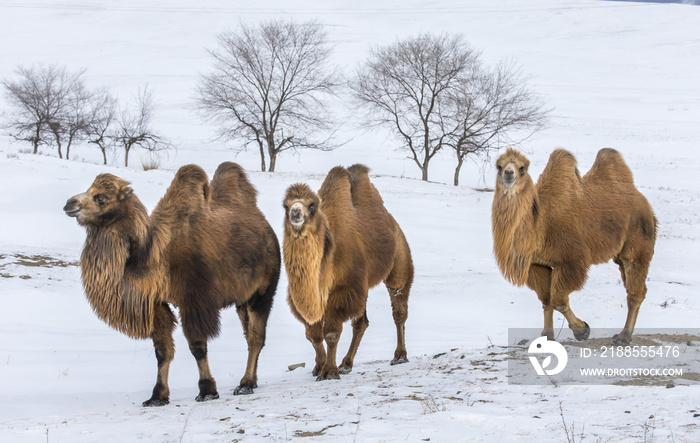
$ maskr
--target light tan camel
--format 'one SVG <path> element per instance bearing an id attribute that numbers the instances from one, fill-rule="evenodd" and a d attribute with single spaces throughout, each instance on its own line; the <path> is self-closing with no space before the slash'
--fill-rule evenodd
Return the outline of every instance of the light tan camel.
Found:
<path id="1" fill-rule="evenodd" d="M 367 290 L 383 281 L 389 291 L 394 319 L 397 330 L 397 346 L 391 364 L 408 362 L 405 344 L 405 323 L 407 316 L 407 303 L 414 273 L 410 250 L 402 231 L 394 219 L 385 208 L 382 199 L 368 178 L 368 168 L 362 165 L 355 165 L 347 169 L 338 166 L 330 171 L 317 195 L 306 184 L 295 184 L 288 189 L 284 201 L 285 212 L 283 254 L 289 282 L 288 302 L 293 313 L 305 326 L 307 339 L 311 341 L 316 353 L 316 364 L 313 373 L 319 380 L 339 378 L 339 373 L 350 373 L 362 337 L 369 323 L 366 311 Z M 339 369 L 336 365 L 336 353 L 343 323 L 352 318 L 353 335 L 349 349 Z M 327 353 L 323 343 L 324 337 L 327 345 Z"/>
<path id="2" fill-rule="evenodd" d="M 553 340 L 553 310 L 561 311 L 578 340 L 586 340 L 591 332 L 588 324 L 575 316 L 569 305 L 569 293 L 583 288 L 589 267 L 612 259 L 619 267 L 627 293 L 628 316 L 622 332 L 613 337 L 614 344 L 629 344 L 641 304 L 647 292 L 645 281 L 654 250 L 658 222 L 647 200 L 634 186 L 632 174 L 619 153 L 612 149 L 600 149 L 591 170 L 581 178 L 573 154 L 561 149 L 555 150 L 535 186 L 528 172 L 529 161 L 523 154 L 510 147 L 496 162 L 498 174 L 492 207 L 492 227 L 496 260 L 501 271 L 508 281 L 519 286 L 525 284 L 536 292 L 544 308 L 544 327 L 542 334 Z"/>

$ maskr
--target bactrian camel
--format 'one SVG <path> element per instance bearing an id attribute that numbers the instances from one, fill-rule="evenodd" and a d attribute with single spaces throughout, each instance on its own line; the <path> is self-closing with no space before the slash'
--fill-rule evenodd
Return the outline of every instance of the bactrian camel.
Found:
<path id="1" fill-rule="evenodd" d="M 210 183 L 205 172 L 198 166 L 190 165 L 180 168 L 166 193 L 149 217 L 145 207 L 125 180 L 110 174 L 100 174 L 87 191 L 69 199 L 64 210 L 88 231 L 81 259 L 82 282 L 88 300 L 98 317 L 120 332 L 137 339 L 152 338 L 158 367 L 157 380 L 150 399 L 143 406 L 159 406 L 169 403 L 168 373 L 174 352 L 173 331 L 177 322 L 169 304 L 178 307 L 183 331 L 199 369 L 199 401 L 218 398 L 216 383 L 210 372 L 207 355 L 207 341 L 220 333 L 220 309 L 235 305 L 242 324 L 248 347 L 248 359 L 245 374 L 233 394 L 249 394 L 256 387 L 258 358 L 265 341 L 266 326 L 278 280 L 281 261 L 278 240 L 256 204 L 257 193 L 238 164 L 227 162 L 220 165 Z"/>
<path id="2" fill-rule="evenodd" d="M 288 301 L 293 314 L 305 325 L 307 339 L 311 341 L 316 353 L 313 375 L 319 380 L 334 379 L 351 371 L 360 342 L 369 323 L 366 310 L 368 290 L 383 281 L 389 291 L 394 320 L 397 331 L 397 346 L 391 364 L 408 362 L 405 341 L 405 322 L 407 318 L 407 303 L 414 273 L 410 250 L 403 233 L 398 224 L 385 208 L 381 197 L 369 179 L 368 168 L 362 165 L 355 165 L 349 168 L 335 167 L 330 171 L 317 194 L 304 184 L 296 184 L 288 188 L 284 201 L 285 210 L 283 255 L 289 282 Z M 353 333 L 349 349 L 338 368 L 336 364 L 336 353 L 343 323 L 351 318 Z M 327 346 L 327 351 L 323 344 L 324 338 Z"/>
<path id="3" fill-rule="evenodd" d="M 542 334 L 553 340 L 553 310 L 559 311 L 566 319 L 577 340 L 586 340 L 591 332 L 588 324 L 575 316 L 569 304 L 569 294 L 584 287 L 589 266 L 612 260 L 618 265 L 627 294 L 628 315 L 623 330 L 613 337 L 613 344 L 629 344 L 640 308 L 647 291 L 645 280 L 653 254 L 658 223 L 646 198 L 636 189 L 631 172 L 619 152 L 612 149 L 600 149 L 591 169 L 582 178 L 578 172 L 576 158 L 564 149 L 555 149 L 535 186 L 528 172 L 529 161 L 523 154 L 510 147 L 497 161 L 497 179 L 492 207 L 492 228 L 496 261 L 506 279 L 516 285 L 526 285 L 536 292 L 544 308 L 544 327 Z"/>

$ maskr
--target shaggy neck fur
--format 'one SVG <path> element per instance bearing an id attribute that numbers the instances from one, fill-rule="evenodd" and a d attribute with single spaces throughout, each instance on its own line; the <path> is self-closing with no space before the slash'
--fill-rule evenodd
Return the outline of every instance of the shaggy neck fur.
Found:
<path id="1" fill-rule="evenodd" d="M 535 186 L 528 174 L 520 180 L 524 181 L 519 186 L 519 190 L 509 189 L 499 181 L 497 182 L 492 209 L 492 229 L 494 241 L 494 251 L 499 268 L 507 280 L 516 285 L 521 286 L 526 283 L 530 266 L 533 261 L 533 255 L 539 243 L 536 227 L 539 216 L 539 202 Z"/>
<path id="2" fill-rule="evenodd" d="M 149 227 L 149 219 L 146 209 L 136 197 L 132 195 L 124 218 L 105 225 L 88 225 L 86 242 L 81 257 L 81 269 L 83 286 L 88 300 L 97 316 L 115 329 L 133 338 L 149 338 L 153 330 L 154 308 L 158 292 L 163 286 L 162 281 L 157 284 L 149 283 L 154 277 L 155 273 L 151 272 L 153 264 L 153 237 Z"/>
<path id="3" fill-rule="evenodd" d="M 332 263 L 333 245 L 327 220 L 321 212 L 316 214 L 315 227 L 305 226 L 297 233 L 288 220 L 285 221 L 283 249 L 283 254 L 289 282 L 288 287 L 289 296 L 300 316 L 309 324 L 315 324 L 323 318 L 328 298 L 328 292 L 332 283 Z"/>

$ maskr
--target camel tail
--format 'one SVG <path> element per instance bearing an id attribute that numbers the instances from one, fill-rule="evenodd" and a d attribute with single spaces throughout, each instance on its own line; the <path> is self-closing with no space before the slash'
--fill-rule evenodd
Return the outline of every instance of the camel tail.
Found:
<path id="1" fill-rule="evenodd" d="M 249 180 L 245 171 L 241 166 L 236 163 L 230 162 L 225 162 L 220 164 L 215 173 L 211 183 L 212 193 L 212 200 L 232 204 L 239 202 L 246 205 L 253 206 L 257 206 L 257 191 Z"/>

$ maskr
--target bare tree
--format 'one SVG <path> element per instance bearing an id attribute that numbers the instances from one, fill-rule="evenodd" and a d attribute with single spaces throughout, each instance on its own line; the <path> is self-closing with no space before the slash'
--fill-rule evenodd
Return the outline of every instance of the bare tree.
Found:
<path id="1" fill-rule="evenodd" d="M 322 99 L 333 92 L 339 84 L 338 72 L 327 67 L 331 50 L 324 27 L 315 21 L 300 23 L 272 20 L 253 27 L 242 25 L 239 32 L 219 34 L 218 38 L 219 48 L 208 52 L 214 59 L 214 67 L 211 73 L 202 76 L 197 92 L 198 107 L 204 116 L 220 125 L 219 137 L 231 140 L 242 139 L 239 152 L 253 144 L 258 148 L 261 160 L 261 171 L 266 171 L 266 154 L 269 159 L 269 171 L 275 171 L 277 156 L 283 151 L 305 149 L 332 150 L 335 146 L 331 143 L 332 121 Z M 314 138 L 315 134 L 325 134 Z"/>
<path id="2" fill-rule="evenodd" d="M 122 146 L 125 152 L 125 166 L 128 166 L 129 153 L 135 145 L 151 152 L 155 152 L 169 149 L 173 146 L 170 142 L 153 132 L 151 125 L 152 116 L 154 108 L 154 101 L 152 92 L 147 85 L 144 89 L 139 91 L 136 101 L 136 112 L 131 112 L 126 108 L 121 109 L 117 119 L 118 127 L 114 136 L 115 140 Z"/>
<path id="3" fill-rule="evenodd" d="M 29 68 L 20 66 L 16 71 L 18 79 L 14 81 L 5 79 L 1 82 L 5 90 L 7 100 L 14 110 L 6 124 L 6 129 L 11 137 L 19 141 L 26 141 L 32 143 L 35 155 L 40 145 L 48 143 L 47 138 L 52 127 L 58 131 L 62 124 L 61 120 L 69 105 L 69 98 L 72 89 L 76 83 L 80 83 L 83 72 L 69 73 L 65 67 L 37 65 Z M 58 154 L 62 159 L 61 146 L 59 137 Z"/>
<path id="4" fill-rule="evenodd" d="M 450 92 L 450 111 L 441 115 L 442 131 L 447 134 L 444 144 L 455 152 L 457 161 L 453 182 L 455 186 L 459 186 L 459 175 L 465 159 L 469 156 L 480 157 L 485 161 L 489 159 L 489 154 L 505 145 L 519 144 L 547 125 L 547 113 L 541 100 L 526 88 L 526 80 L 512 61 L 501 62 L 493 71 L 482 69 Z"/>
<path id="5" fill-rule="evenodd" d="M 53 137 L 58 149 L 59 158 L 62 158 L 62 147 L 65 142 L 66 154 L 65 159 L 70 159 L 70 149 L 73 143 L 85 138 L 90 124 L 91 114 L 95 93 L 86 87 L 83 77 L 84 69 L 74 74 L 63 76 L 59 82 L 59 91 L 62 91 L 59 109 L 52 119 L 47 122 L 48 128 Z"/>
<path id="6" fill-rule="evenodd" d="M 362 123 L 367 128 L 388 127 L 421 171 L 423 180 L 428 180 L 430 162 L 441 149 L 452 147 L 458 154 L 458 164 L 454 182 L 458 183 L 459 171 L 466 155 L 489 148 L 504 136 L 507 130 L 526 128 L 528 119 L 523 110 L 532 108 L 532 117 L 538 122 L 545 117 L 536 113 L 541 108 L 537 102 L 529 106 L 526 101 L 532 98 L 519 82 L 520 78 L 509 70 L 510 65 L 504 64 L 492 74 L 485 71 L 480 60 L 480 53 L 468 46 L 459 35 L 441 35 L 423 34 L 383 47 L 371 49 L 368 60 L 355 73 L 348 84 L 358 102 L 368 108 Z"/>
<path id="7" fill-rule="evenodd" d="M 104 165 L 107 165 L 107 151 L 115 148 L 116 137 L 114 125 L 116 120 L 118 104 L 116 99 L 105 90 L 96 91 L 92 104 L 89 121 L 87 128 L 87 139 L 88 143 L 95 144 L 102 152 Z"/>

